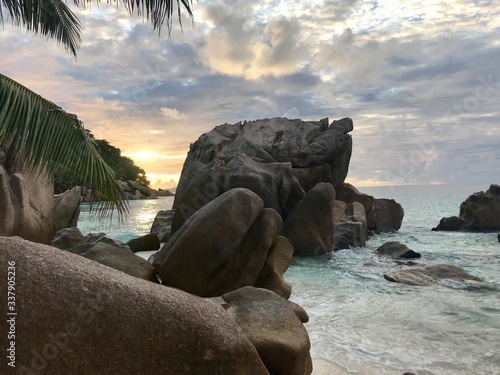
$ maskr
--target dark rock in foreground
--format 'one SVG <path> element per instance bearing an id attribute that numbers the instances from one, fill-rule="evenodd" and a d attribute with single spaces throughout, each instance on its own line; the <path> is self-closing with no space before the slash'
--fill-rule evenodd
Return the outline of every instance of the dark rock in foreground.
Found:
<path id="1" fill-rule="evenodd" d="M 411 285 L 420 286 L 431 285 L 445 279 L 462 282 L 469 280 L 476 281 L 480 281 L 480 279 L 474 276 L 469 274 L 460 268 L 450 264 L 439 264 L 437 265 L 420 268 L 405 269 L 389 272 L 383 275 L 389 281 Z"/>
<path id="2" fill-rule="evenodd" d="M 385 243 L 375 250 L 378 255 L 387 256 L 393 258 L 415 259 L 421 257 L 421 254 L 414 251 L 407 247 L 406 245 L 396 241 L 390 241 Z"/>
<path id="3" fill-rule="evenodd" d="M 20 373 L 99 375 L 119 374 L 198 375 L 214 374 L 227 375 L 269 375 L 256 349 L 228 312 L 214 303 L 178 290 L 142 280 L 65 251 L 15 238 L 0 237 L 0 263 L 7 269 L 8 262 L 14 262 L 19 273 L 16 282 L 16 294 L 20 296 L 16 302 L 16 310 L 22 313 L 22 318 L 16 320 L 16 370 Z M 0 286 L 1 295 L 7 296 L 7 282 Z M 6 354 L 6 340 L 0 340 L 0 350 Z M 1 331 L 7 332 L 7 324 L 4 318 Z"/>
<path id="4" fill-rule="evenodd" d="M 500 185 L 492 184 L 486 192 L 481 191 L 470 195 L 465 201 L 461 203 L 460 208 L 459 216 L 457 216 L 442 219 L 437 227 L 432 229 L 437 231 L 441 230 L 446 231 L 476 231 L 487 232 L 500 230 Z"/>
<path id="5" fill-rule="evenodd" d="M 231 307 L 226 310 L 234 316 L 235 320 L 256 348 L 262 360 L 271 374 L 303 375 L 312 373 L 312 363 L 310 355 L 310 342 L 303 324 L 308 321 L 308 315 L 301 307 L 280 297 L 268 290 L 249 287 L 245 287 L 223 295 L 222 299 Z"/>

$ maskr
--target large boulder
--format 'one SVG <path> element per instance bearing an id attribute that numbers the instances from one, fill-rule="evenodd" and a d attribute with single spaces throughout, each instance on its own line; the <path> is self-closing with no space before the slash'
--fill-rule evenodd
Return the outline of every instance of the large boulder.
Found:
<path id="1" fill-rule="evenodd" d="M 18 236 L 32 241 L 49 244 L 56 232 L 54 228 L 54 188 L 52 178 L 42 172 L 26 169 L 21 162 L 17 163 L 12 162 L 10 157 L 0 148 L 0 236 Z"/>
<path id="2" fill-rule="evenodd" d="M 475 281 L 480 281 L 480 279 L 468 273 L 459 267 L 449 264 L 440 264 L 436 265 L 418 268 L 404 269 L 388 272 L 383 276 L 389 281 L 411 285 L 420 286 L 430 285 L 443 280 L 449 280 L 463 282 L 468 280 Z"/>
<path id="3" fill-rule="evenodd" d="M 128 274 L 148 281 L 157 282 L 156 270 L 152 265 L 142 258 L 134 254 L 131 250 L 104 243 L 96 243 L 88 248 L 85 252 L 81 253 L 80 255 L 104 265 L 118 270 Z"/>
<path id="4" fill-rule="evenodd" d="M 472 231 L 476 229 L 474 223 L 469 223 L 465 221 L 461 218 L 456 216 L 446 217 L 441 219 L 438 225 L 434 228 L 432 228 L 432 231 Z"/>
<path id="5" fill-rule="evenodd" d="M 355 187 L 348 183 L 343 183 L 343 184 L 335 186 L 338 200 L 343 201 L 348 204 L 358 202 L 362 204 L 365 210 L 366 225 L 366 229 L 378 232 L 390 232 L 399 230 L 401 226 L 404 215 L 404 211 L 401 205 L 392 199 L 378 199 L 366 194 L 362 193 Z"/>
<path id="6" fill-rule="evenodd" d="M 306 194 L 303 200 L 299 202 L 287 217 L 283 225 L 281 235 L 287 238 L 293 246 L 295 255 L 308 256 L 317 256 L 326 254 L 332 251 L 334 225 L 335 191 L 334 187 L 329 183 L 318 183 L 315 187 Z"/>
<path id="7" fill-rule="evenodd" d="M 348 133 L 353 129 L 352 120 L 347 118 L 329 123 L 328 119 L 317 121 L 290 120 L 283 118 L 274 118 L 234 124 L 224 124 L 201 136 L 190 148 L 176 192 L 174 207 L 177 211 L 172 228 L 174 233 L 192 213 L 222 193 L 236 187 L 244 187 L 253 191 L 264 199 L 265 207 L 274 209 L 285 216 L 303 196 L 319 182 L 342 183 L 347 175 L 352 148 L 352 140 Z"/>
<path id="8" fill-rule="evenodd" d="M 373 206 L 376 212 L 376 219 L 375 230 L 381 232 L 390 232 L 399 230 L 402 224 L 404 213 L 402 206 L 393 199 L 374 199 Z"/>
<path id="9" fill-rule="evenodd" d="M 374 251 L 379 255 L 394 258 L 413 259 L 420 258 L 421 254 L 414 251 L 409 248 L 404 244 L 397 241 L 389 241 L 379 247 Z"/>
<path id="10" fill-rule="evenodd" d="M 184 184 L 185 188 L 178 193 L 174 202 L 175 213 L 172 222 L 172 234 L 176 232 L 192 214 L 216 197 L 234 188 L 247 188 L 263 199 L 264 207 L 273 209 L 279 213 L 294 206 L 305 194 L 293 173 L 290 163 L 265 163 L 254 160 L 244 153 L 228 160 L 220 159 L 215 159 L 206 165 L 198 161 L 194 161 L 186 172 L 189 176 L 189 182 Z"/>
<path id="11" fill-rule="evenodd" d="M 54 230 L 57 231 L 64 228 L 76 227 L 77 225 L 80 213 L 80 204 L 82 200 L 81 192 L 82 188 L 78 186 L 61 194 L 55 195 L 54 206 Z"/>
<path id="12" fill-rule="evenodd" d="M 150 233 L 156 233 L 161 243 L 162 242 L 167 242 L 171 235 L 171 229 L 172 221 L 175 211 L 173 210 L 161 210 L 156 215 L 151 228 Z"/>
<path id="13" fill-rule="evenodd" d="M 482 192 L 475 193 L 468 197 L 460 206 L 460 210 L 459 217 L 466 222 L 470 223 L 474 223 L 474 229 L 481 231 L 496 231 L 500 230 L 500 186 L 493 183 L 486 192 Z"/>
<path id="14" fill-rule="evenodd" d="M 258 351 L 264 363 L 271 374 L 296 375 L 309 375 L 312 371 L 312 363 L 310 355 L 310 341 L 303 324 L 309 320 L 305 311 L 299 306 L 276 295 L 268 290 L 249 287 L 245 287 L 223 295 L 223 300 L 230 306 L 227 311 L 231 314 Z"/>
<path id="15" fill-rule="evenodd" d="M 367 234 L 367 221 L 364 207 L 360 202 L 354 201 L 348 204 L 337 200 L 335 204 L 334 221 L 334 231 L 333 242 L 334 250 L 338 250 L 356 247 L 362 247 L 366 246 Z"/>
<path id="16" fill-rule="evenodd" d="M 252 286 L 256 284 L 268 258 L 270 250 L 277 239 L 283 222 L 280 216 L 275 210 L 264 208 L 264 203 L 260 197 L 248 189 L 238 188 L 229 191 L 204 206 L 190 217 L 162 248 L 159 254 L 155 257 L 154 264 L 158 269 L 163 283 L 203 297 L 218 296 L 245 286 Z"/>
<path id="17" fill-rule="evenodd" d="M 469 196 L 465 201 L 461 203 L 458 217 L 454 216 L 445 218 L 442 218 L 438 226 L 432 229 L 436 231 L 475 231 L 488 232 L 500 230 L 500 185 L 492 184 L 486 192 L 480 191 Z"/>
<path id="18" fill-rule="evenodd" d="M 16 332 L 16 369 L 19 374 L 55 374 L 104 375 L 115 374 L 202 375 L 209 374 L 232 375 L 270 375 L 254 346 L 228 312 L 218 305 L 175 289 L 144 281 L 70 253 L 17 238 L 0 237 L 0 258 L 2 279 L 7 280 L 8 267 L 16 267 L 16 312 L 23 314 L 14 317 Z M 0 285 L 0 294 L 7 296 L 7 281 Z M 7 353 L 7 340 L 0 340 L 0 351 Z M 2 332 L 7 332 L 7 318 L 1 322 Z"/>

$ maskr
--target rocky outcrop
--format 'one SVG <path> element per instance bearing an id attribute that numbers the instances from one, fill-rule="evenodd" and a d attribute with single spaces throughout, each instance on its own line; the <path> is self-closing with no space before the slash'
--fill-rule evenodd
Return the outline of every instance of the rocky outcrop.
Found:
<path id="1" fill-rule="evenodd" d="M 402 224 L 404 213 L 402 206 L 393 199 L 384 199 L 374 199 L 373 206 L 375 210 L 376 214 L 375 226 L 374 230 L 381 232 L 390 232 L 399 230 Z"/>
<path id="2" fill-rule="evenodd" d="M 271 374 L 296 375 L 309 375 L 312 371 L 312 363 L 310 355 L 310 341 L 303 324 L 308 321 L 307 313 L 299 306 L 276 295 L 268 290 L 249 287 L 245 287 L 223 295 L 222 299 L 227 304 L 226 308 L 256 348 L 262 360 Z"/>
<path id="3" fill-rule="evenodd" d="M 413 259 L 420 258 L 421 254 L 414 251 L 409 248 L 404 244 L 397 241 L 390 241 L 385 243 L 376 249 L 375 252 L 379 255 L 396 259 Z"/>
<path id="4" fill-rule="evenodd" d="M 109 236 L 105 233 L 104 232 L 101 232 L 97 233 L 88 233 L 85 237 L 85 242 L 86 244 L 90 244 L 103 243 L 115 246 L 121 248 L 127 248 L 128 250 L 128 245 L 125 243 L 119 240 L 113 238 Z"/>
<path id="5" fill-rule="evenodd" d="M 55 233 L 54 226 L 54 189 L 52 179 L 44 173 L 28 170 L 19 163 L 14 164 L 10 163 L 4 151 L 0 148 L 0 236 L 17 236 L 37 242 L 49 244 Z"/>
<path id="6" fill-rule="evenodd" d="M 455 216 L 450 217 L 446 217 L 441 219 L 437 227 L 433 228 L 432 227 L 432 231 L 474 231 L 475 229 L 474 223 L 468 223 L 459 217 Z"/>
<path id="7" fill-rule="evenodd" d="M 318 183 L 314 188 L 307 193 L 303 200 L 299 202 L 287 217 L 283 225 L 281 235 L 287 238 L 294 248 L 294 255 L 309 256 L 318 256 L 326 254 L 332 251 L 334 225 L 333 221 L 335 204 L 335 188 L 329 183 Z"/>
<path id="8" fill-rule="evenodd" d="M 173 210 L 161 210 L 156 215 L 151 228 L 150 233 L 156 233 L 161 243 L 162 242 L 167 242 L 171 235 L 171 229 L 172 221 L 175 211 Z"/>
<path id="9" fill-rule="evenodd" d="M 0 237 L 0 259 L 2 279 L 7 280 L 7 265 L 13 264 L 20 273 L 16 279 L 16 294 L 23 297 L 16 300 L 16 311 L 22 312 L 22 319 L 16 319 L 16 370 L 20 373 L 68 374 L 95 375 L 122 374 L 269 375 L 255 347 L 228 312 L 212 302 L 188 294 L 183 291 L 144 281 L 67 252 L 15 238 Z M 0 295 L 7 296 L 7 281 L 0 285 Z M 7 319 L 2 319 L 1 332 L 8 332 Z M 0 340 L 0 350 L 6 354 L 6 340 Z"/>
<path id="10" fill-rule="evenodd" d="M 359 190 L 349 183 L 346 183 L 335 186 L 337 194 L 337 199 L 348 204 L 351 203 L 358 202 L 362 204 L 365 210 L 366 224 L 366 229 L 378 232 L 390 232 L 399 230 L 401 226 L 404 215 L 404 211 L 401 205 L 392 199 L 381 199 L 359 192 Z"/>
<path id="11" fill-rule="evenodd" d="M 51 242 L 51 246 L 64 250 L 68 250 L 74 247 L 85 243 L 85 238 L 79 229 L 75 227 L 65 228 L 58 231 L 54 237 Z"/>
<path id="12" fill-rule="evenodd" d="M 203 297 L 219 296 L 244 286 L 266 285 L 266 281 L 261 276 L 267 261 L 269 267 L 276 261 L 272 258 L 268 260 L 271 249 L 277 240 L 282 224 L 282 219 L 274 209 L 264 208 L 264 201 L 249 189 L 237 188 L 223 194 L 204 206 L 190 217 L 180 229 L 176 231 L 154 260 L 154 264 L 158 269 L 163 283 Z M 290 251 L 285 247 L 276 244 L 276 250 Z M 273 283 L 277 279 L 273 274 Z"/>
<path id="13" fill-rule="evenodd" d="M 310 190 L 320 182 L 339 184 L 343 182 L 347 174 L 352 148 L 352 141 L 348 133 L 353 129 L 352 120 L 346 118 L 329 124 L 328 118 L 318 121 L 289 120 L 282 117 L 234 124 L 224 124 L 201 136 L 191 147 L 183 168 L 174 203 L 176 212 L 172 226 L 173 234 L 197 210 L 221 194 L 233 188 L 242 187 L 252 190 L 264 200 L 265 207 L 274 209 L 285 217 L 303 197 L 304 193 Z"/>
<path id="14" fill-rule="evenodd" d="M 418 268 L 404 269 L 389 272 L 383 275 L 386 279 L 390 281 L 411 285 L 420 286 L 430 285 L 443 280 L 449 280 L 461 282 L 470 280 L 473 281 L 480 281 L 480 279 L 474 276 L 469 274 L 460 268 L 450 264 L 439 264 L 436 265 Z"/>
<path id="15" fill-rule="evenodd" d="M 366 246 L 367 234 L 367 221 L 364 206 L 359 202 L 354 201 L 354 202 L 347 204 L 344 202 L 336 200 L 335 203 L 334 222 L 334 233 L 333 242 L 334 250 L 338 250 L 357 247 L 362 247 Z"/>
<path id="16" fill-rule="evenodd" d="M 136 255 L 130 250 L 126 248 L 122 248 L 101 242 L 92 245 L 84 252 L 80 254 L 81 256 L 92 260 L 104 265 L 123 272 L 129 275 L 153 282 L 158 282 L 156 275 L 156 270 L 152 265 L 142 258 Z"/>
<path id="17" fill-rule="evenodd" d="M 436 231 L 473 231 L 488 232 L 500 230 L 500 185 L 492 184 L 486 192 L 477 192 L 469 196 L 460 206 L 459 217 L 455 216 L 441 219 L 439 225 L 432 229 Z"/>
<path id="18" fill-rule="evenodd" d="M 157 233 L 149 233 L 149 234 L 136 238 L 130 240 L 126 243 L 132 252 L 148 251 L 157 250 L 160 248 L 160 242 Z"/>

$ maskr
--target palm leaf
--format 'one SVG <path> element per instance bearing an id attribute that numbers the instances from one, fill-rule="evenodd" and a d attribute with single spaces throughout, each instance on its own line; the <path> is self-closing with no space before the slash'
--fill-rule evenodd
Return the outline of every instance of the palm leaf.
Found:
<path id="1" fill-rule="evenodd" d="M 47 37 L 56 41 L 61 44 L 75 56 L 81 44 L 81 25 L 78 19 L 68 7 L 64 1 L 60 0 L 0 0 L 0 23 L 4 24 L 6 17 L 4 14 L 5 11 L 15 26 L 22 26 L 29 31 Z"/>
<path id="2" fill-rule="evenodd" d="M 61 44 L 75 56 L 81 44 L 81 25 L 78 19 L 63 0 L 0 0 L 0 24 L 4 24 L 8 16 L 16 26 L 22 26 L 31 32 L 45 36 L 56 41 Z M 75 5 L 82 8 L 93 2 L 98 4 L 103 3 L 109 4 L 119 2 L 129 11 L 130 15 L 137 14 L 145 18 L 152 23 L 153 29 L 161 32 L 162 25 L 166 23 L 170 35 L 172 24 L 172 18 L 175 6 L 177 7 L 177 15 L 182 29 L 181 10 L 182 6 L 192 20 L 193 16 L 191 8 L 192 0 L 77 0 L 73 0 Z"/>
<path id="3" fill-rule="evenodd" d="M 114 173 L 99 155 L 94 142 L 80 120 L 74 115 L 66 112 L 56 105 L 4 75 L 0 74 L 0 145 L 9 150 L 15 161 L 24 163 L 26 168 L 45 171 L 53 175 L 55 171 L 64 166 L 71 170 L 75 177 L 85 176 L 85 185 L 92 188 L 92 199 L 99 202 L 92 209 L 97 210 L 101 217 L 112 215 L 113 209 L 117 209 L 120 217 L 128 211 L 128 205 L 124 199 L 122 188 Z"/>

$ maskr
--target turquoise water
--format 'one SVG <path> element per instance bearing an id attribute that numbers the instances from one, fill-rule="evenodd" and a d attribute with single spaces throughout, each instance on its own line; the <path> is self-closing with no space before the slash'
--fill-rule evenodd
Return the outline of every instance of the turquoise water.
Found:
<path id="1" fill-rule="evenodd" d="M 399 374 L 411 370 L 421 375 L 475 374 L 500 375 L 500 244 L 495 233 L 484 234 L 470 233 L 430 232 L 443 216 L 458 215 L 459 204 L 474 191 L 485 190 L 489 186 L 421 186 L 423 187 L 363 188 L 359 190 L 380 197 L 394 198 L 404 206 L 405 214 L 402 228 L 397 233 L 378 235 L 369 240 L 367 248 L 344 250 L 320 258 L 296 259 L 284 276 L 293 286 L 292 300 L 306 309 L 311 320 L 306 325 L 312 344 L 312 358 L 321 358 L 331 363 L 344 374 Z M 423 255 L 422 263 L 433 264 L 440 262 L 453 263 L 484 281 L 467 284 L 446 282 L 431 287 L 416 287 L 390 283 L 383 278 L 383 273 L 401 266 L 380 260 L 372 254 L 378 246 L 389 240 L 398 240 Z M 170 208 L 173 199 L 171 197 L 153 201 L 131 201 L 131 214 L 126 224 L 119 227 L 96 222 L 84 211 L 80 224 L 82 231 L 105 231 L 123 241 L 147 233 L 157 210 Z"/>

